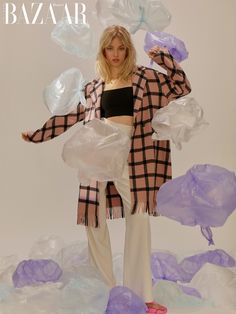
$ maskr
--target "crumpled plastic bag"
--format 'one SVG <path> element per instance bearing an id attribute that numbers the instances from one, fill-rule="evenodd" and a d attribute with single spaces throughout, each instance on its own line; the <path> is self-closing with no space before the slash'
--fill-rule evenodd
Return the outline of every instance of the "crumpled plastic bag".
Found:
<path id="1" fill-rule="evenodd" d="M 43 94 L 44 102 L 47 107 L 52 115 L 65 115 L 77 108 L 79 102 L 86 107 L 86 100 L 84 96 L 84 87 L 86 83 L 80 70 L 76 68 L 70 68 L 62 73 L 54 80 L 44 89 Z"/>
<path id="2" fill-rule="evenodd" d="M 84 125 L 80 126 L 75 134 L 65 143 L 63 148 L 62 157 L 66 164 L 73 168 L 78 168 L 78 177 L 81 184 L 88 185 L 92 179 L 103 182 L 106 181 L 111 181 L 120 178 L 122 175 L 124 167 L 127 162 L 130 146 L 130 139 L 125 133 L 116 127 L 108 124 L 102 120 L 95 118 Z"/>
<path id="3" fill-rule="evenodd" d="M 65 246 L 65 244 L 63 240 L 58 236 L 53 235 L 47 236 L 48 235 L 43 235 L 34 243 L 33 244 L 29 252 L 28 258 L 33 259 L 51 259 L 56 261 L 55 258 L 60 250 Z"/>
<path id="4" fill-rule="evenodd" d="M 16 288 L 20 288 L 29 285 L 51 282 L 57 282 L 62 275 L 62 271 L 58 264 L 52 260 L 42 259 L 38 260 L 24 260 L 20 262 L 12 276 L 13 283 Z"/>
<path id="5" fill-rule="evenodd" d="M 123 313 L 130 314 L 142 314 L 146 312 L 147 307 L 143 300 L 127 287 L 123 286 L 116 286 L 110 290 L 110 295 L 109 300 L 107 305 L 106 314 L 119 314 Z"/>
<path id="6" fill-rule="evenodd" d="M 151 256 L 151 264 L 152 274 L 153 284 L 154 284 L 159 280 L 168 280 L 178 282 L 176 281 L 181 281 L 185 277 L 185 273 L 181 266 L 178 263 L 176 258 L 173 254 L 166 252 L 153 252 Z"/>
<path id="7" fill-rule="evenodd" d="M 110 19 L 104 14 L 99 13 L 104 10 L 119 20 L 121 24 L 128 28 L 131 33 L 133 34 L 140 29 L 151 31 L 162 30 L 169 25 L 171 20 L 171 16 L 169 12 L 162 3 L 161 1 L 157 0 L 150 1 L 146 0 L 117 0 L 111 1 L 97 0 L 97 10 L 98 17 L 103 25 L 109 23 Z"/>
<path id="8" fill-rule="evenodd" d="M 199 291 L 203 297 L 207 299 L 213 303 L 217 307 L 221 307 L 225 309 L 234 310 L 236 309 L 236 274 L 229 269 L 223 268 L 219 266 L 211 264 L 206 263 L 196 274 L 193 278 L 189 285 L 190 285 Z"/>
<path id="9" fill-rule="evenodd" d="M 195 309 L 195 311 L 211 307 L 211 303 L 198 297 L 184 293 L 182 288 L 177 283 L 169 281 L 159 280 L 153 287 L 153 292 L 154 300 L 159 303 L 165 305 L 168 309 L 173 310 L 181 310 L 181 313 L 192 313 Z"/>
<path id="10" fill-rule="evenodd" d="M 70 24 L 67 17 L 57 23 L 52 32 L 51 37 L 53 41 L 63 48 L 63 50 L 78 57 L 85 59 L 95 56 L 97 50 L 98 42 L 97 44 L 96 32 L 92 29 L 91 29 L 89 24 L 83 24 L 82 17 L 78 24 L 75 23 L 75 18 L 71 16 L 72 24 Z"/>
<path id="11" fill-rule="evenodd" d="M 182 148 L 182 142 L 187 142 L 197 133 L 204 127 L 209 124 L 203 119 L 203 110 L 193 97 L 182 97 L 178 99 L 173 101 L 172 101 L 166 106 L 162 108 L 157 110 L 153 118 L 152 122 L 152 126 L 155 131 L 152 136 L 152 139 L 157 140 L 172 140 L 178 150 Z"/>
<path id="12" fill-rule="evenodd" d="M 236 267 L 236 261 L 233 257 L 228 254 L 223 250 L 218 249 L 216 250 L 210 250 L 206 252 L 193 255 L 185 258 L 180 262 L 178 262 L 176 256 L 169 252 L 153 252 L 151 256 L 151 260 L 152 278 L 154 284 L 160 280 L 167 280 L 169 281 L 186 283 L 191 281 L 193 277 L 206 263 L 210 263 L 218 265 L 224 267 Z M 196 293 L 193 295 L 198 296 Z M 186 291 L 186 289 L 183 290 Z"/>
<path id="13" fill-rule="evenodd" d="M 154 32 L 147 32 L 145 36 L 144 43 L 144 52 L 148 52 L 152 47 L 157 46 L 164 48 L 167 48 L 169 52 L 177 62 L 180 62 L 188 58 L 188 52 L 186 49 L 184 42 L 179 39 L 173 35 L 164 32 L 160 32 L 156 31 Z"/>
<path id="14" fill-rule="evenodd" d="M 78 268 L 75 272 L 73 277 L 69 281 L 62 289 L 61 302 L 60 308 L 63 309 L 65 314 L 68 313 L 86 313 L 90 314 L 97 313 L 104 313 L 108 302 L 109 296 L 109 287 L 101 280 L 96 276 L 96 272 L 94 268 L 87 267 Z M 70 310 L 73 309 L 73 311 Z"/>
<path id="15" fill-rule="evenodd" d="M 218 250 L 209 251 L 191 256 L 184 258 L 179 264 L 179 265 L 184 271 L 185 272 L 184 277 L 182 281 L 189 282 L 190 282 L 194 275 L 207 263 L 209 263 L 217 265 L 223 267 L 236 267 L 236 262 L 234 258 L 229 255 L 224 251 L 219 249 L 216 249 Z"/>
<path id="16" fill-rule="evenodd" d="M 114 0 L 97 0 L 95 6 L 95 12 L 93 12 L 95 16 L 97 16 L 98 19 L 101 24 L 105 27 L 112 25 L 122 25 L 122 23 L 115 17 L 113 15 L 111 11 Z"/>
<path id="17" fill-rule="evenodd" d="M 57 255 L 54 260 L 58 263 L 63 270 L 71 270 L 75 268 L 76 267 L 89 264 L 88 247 L 88 243 L 86 242 L 78 242 L 62 248 L 57 254 Z"/>
<path id="18" fill-rule="evenodd" d="M 222 167 L 206 164 L 204 165 L 195 165 L 187 171 L 185 175 L 175 178 L 163 184 L 157 194 L 157 212 L 162 215 L 179 222 L 182 224 L 192 226 L 199 225 L 201 226 L 202 234 L 206 237 L 210 244 L 214 244 L 210 227 L 218 227 L 223 225 L 228 217 L 234 210 L 236 207 L 236 177 L 234 173 Z"/>

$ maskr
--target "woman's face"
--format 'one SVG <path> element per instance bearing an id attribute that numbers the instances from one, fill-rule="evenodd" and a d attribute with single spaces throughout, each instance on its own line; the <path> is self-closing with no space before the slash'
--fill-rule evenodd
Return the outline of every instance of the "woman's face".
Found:
<path id="1" fill-rule="evenodd" d="M 106 47 L 104 53 L 107 60 L 110 66 L 115 67 L 120 67 L 124 61 L 126 57 L 126 49 L 124 45 L 121 40 L 117 37 L 115 37 L 111 42 L 109 46 Z"/>

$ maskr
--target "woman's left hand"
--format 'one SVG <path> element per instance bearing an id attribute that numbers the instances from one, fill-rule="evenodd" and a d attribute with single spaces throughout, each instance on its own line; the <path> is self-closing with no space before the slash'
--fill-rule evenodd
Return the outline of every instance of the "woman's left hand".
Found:
<path id="1" fill-rule="evenodd" d="M 151 59 L 152 59 L 157 56 L 159 52 L 169 53 L 169 52 L 167 48 L 157 47 L 159 46 L 155 46 L 153 47 L 148 51 L 146 52 Z"/>

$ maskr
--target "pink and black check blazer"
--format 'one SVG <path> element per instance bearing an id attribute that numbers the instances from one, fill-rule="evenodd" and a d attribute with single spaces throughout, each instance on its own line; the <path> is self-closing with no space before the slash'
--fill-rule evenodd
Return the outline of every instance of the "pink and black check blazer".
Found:
<path id="1" fill-rule="evenodd" d="M 189 82 L 183 70 L 168 52 L 159 51 L 153 60 L 167 71 L 167 75 L 153 69 L 142 66 L 138 66 L 133 73 L 132 77 L 134 108 L 134 123 L 133 132 L 131 140 L 131 147 L 128 160 L 129 166 L 130 189 L 131 195 L 131 213 L 134 214 L 139 211 L 146 212 L 150 215 L 157 216 L 156 207 L 156 198 L 158 190 L 163 183 L 171 179 L 171 169 L 170 146 L 169 141 L 153 141 L 151 137 L 153 132 L 151 124 L 152 119 L 156 110 L 166 105 L 172 100 L 183 96 L 191 92 L 191 88 Z M 95 118 L 100 118 L 101 109 L 100 104 L 101 97 L 105 84 L 101 78 L 88 83 L 85 87 L 85 96 L 88 106 L 86 108 L 79 103 L 76 110 L 64 116 L 53 116 L 44 124 L 42 128 L 37 130 L 28 137 L 31 142 L 38 143 L 46 141 L 60 135 L 76 123 L 83 120 L 83 124 Z M 80 185 L 78 203 L 78 214 L 77 223 L 95 227 L 99 226 L 98 216 L 99 204 L 99 195 L 98 182 L 94 181 L 88 186 Z M 107 218 L 115 218 L 124 217 L 124 213 L 122 200 L 112 181 L 107 183 L 106 194 Z"/>

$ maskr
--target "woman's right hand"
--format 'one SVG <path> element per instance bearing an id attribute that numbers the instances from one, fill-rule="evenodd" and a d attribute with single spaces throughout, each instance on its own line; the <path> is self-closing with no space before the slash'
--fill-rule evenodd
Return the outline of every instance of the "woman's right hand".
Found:
<path id="1" fill-rule="evenodd" d="M 27 132 L 22 132 L 21 135 L 23 140 L 28 141 L 26 142 L 30 142 L 29 135 L 29 133 Z"/>

